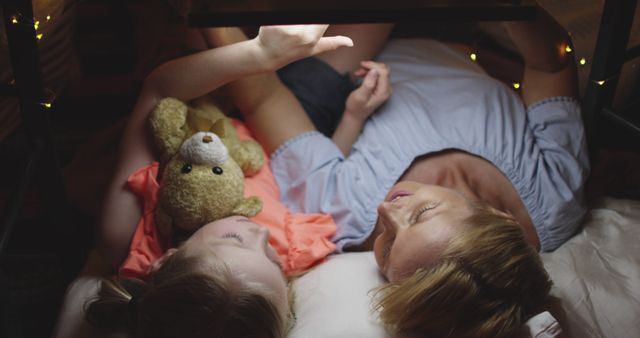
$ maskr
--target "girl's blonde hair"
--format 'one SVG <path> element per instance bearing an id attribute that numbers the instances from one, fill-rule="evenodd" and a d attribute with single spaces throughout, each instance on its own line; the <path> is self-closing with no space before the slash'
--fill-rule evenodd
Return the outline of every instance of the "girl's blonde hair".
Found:
<path id="1" fill-rule="evenodd" d="M 540 312 L 548 300 L 552 284 L 536 250 L 526 242 L 522 228 L 511 218 L 498 214 L 489 207 L 475 206 L 475 213 L 466 219 L 466 230 L 452 240 L 434 265 L 419 269 L 411 276 L 403 280 L 388 284 L 375 291 L 374 309 L 380 311 L 380 320 L 394 333 L 400 336 L 501 338 L 516 336 L 527 319 Z"/>
<path id="2" fill-rule="evenodd" d="M 247 283 L 240 277 L 233 275 L 228 267 L 222 263 L 207 269 L 208 273 L 203 273 L 201 265 L 196 257 L 187 257 L 179 251 L 166 260 L 160 269 L 152 275 L 146 283 L 123 279 L 103 280 L 98 296 L 85 305 L 87 320 L 95 326 L 108 331 L 130 332 L 140 338 L 189 337 L 251 337 L 280 338 L 286 335 L 287 310 L 275 304 L 283 303 L 272 300 L 273 294 L 257 283 Z"/>

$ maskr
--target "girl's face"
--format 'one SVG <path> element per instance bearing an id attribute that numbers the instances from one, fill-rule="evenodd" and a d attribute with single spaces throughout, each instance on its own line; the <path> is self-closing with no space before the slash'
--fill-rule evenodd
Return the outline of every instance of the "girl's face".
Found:
<path id="1" fill-rule="evenodd" d="M 392 282 L 412 275 L 418 268 L 428 266 L 434 262 L 452 238 L 464 230 L 463 220 L 472 214 L 472 205 L 466 197 L 454 190 L 434 185 L 427 185 L 415 182 L 403 181 L 398 183 L 390 190 L 385 199 L 378 207 L 378 221 L 384 230 L 376 239 L 374 245 L 375 258 L 380 269 L 387 279 Z"/>
<path id="2" fill-rule="evenodd" d="M 241 276 L 245 280 L 259 283 L 265 286 L 275 294 L 275 299 L 282 300 L 285 307 L 287 303 L 286 281 L 282 272 L 280 260 L 274 248 L 268 243 L 269 237 L 269 232 L 266 228 L 255 223 L 246 217 L 238 216 L 231 216 L 208 224 L 199 229 L 181 246 L 179 250 L 185 250 L 185 254 L 202 257 L 206 267 L 207 258 L 211 259 L 212 264 L 222 261 L 231 269 L 232 273 Z"/>

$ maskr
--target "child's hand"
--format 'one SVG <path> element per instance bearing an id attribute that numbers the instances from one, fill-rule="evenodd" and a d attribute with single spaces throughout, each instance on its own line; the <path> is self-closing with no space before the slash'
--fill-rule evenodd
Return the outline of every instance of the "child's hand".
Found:
<path id="1" fill-rule="evenodd" d="M 362 67 L 354 72 L 355 76 L 364 78 L 360 87 L 352 92 L 347 99 L 344 114 L 350 116 L 358 121 L 363 122 L 382 104 L 390 97 L 392 90 L 389 81 L 389 68 L 385 64 L 372 61 L 364 61 L 360 63 Z"/>
<path id="2" fill-rule="evenodd" d="M 344 36 L 322 37 L 329 25 L 285 25 L 283 26 L 261 26 L 256 40 L 263 51 L 265 55 L 265 62 L 273 69 L 277 69 L 291 62 L 310 56 L 348 46 L 353 46 L 353 41 L 349 38 Z"/>

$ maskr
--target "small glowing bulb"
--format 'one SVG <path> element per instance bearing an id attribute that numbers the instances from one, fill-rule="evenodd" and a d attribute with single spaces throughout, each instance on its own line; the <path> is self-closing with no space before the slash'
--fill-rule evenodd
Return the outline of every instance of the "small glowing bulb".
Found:
<path id="1" fill-rule="evenodd" d="M 565 51 L 568 53 L 571 53 L 572 52 L 572 48 L 568 45 L 565 47 Z"/>
<path id="2" fill-rule="evenodd" d="M 38 30 L 39 26 L 40 21 L 39 23 L 39 21 L 35 21 L 34 26 L 35 30 Z"/>
<path id="3" fill-rule="evenodd" d="M 599 80 L 601 81 L 597 81 L 597 84 L 601 86 L 604 85 L 605 81 L 606 80 Z"/>
<path id="4" fill-rule="evenodd" d="M 521 85 L 520 84 L 520 83 L 515 82 L 512 84 L 515 89 L 519 89 Z"/>
<path id="5" fill-rule="evenodd" d="M 41 40 L 43 36 L 43 34 L 41 33 L 39 34 L 36 35 L 36 36 L 38 40 Z"/>
<path id="6" fill-rule="evenodd" d="M 579 62 L 580 65 L 585 65 L 587 62 L 585 58 L 584 57 L 580 59 Z"/>
<path id="7" fill-rule="evenodd" d="M 49 15 L 48 16 L 47 14 L 46 19 L 48 22 L 51 18 L 51 16 Z"/>
<path id="8" fill-rule="evenodd" d="M 473 61 L 476 61 L 477 60 L 477 56 L 476 53 L 471 53 L 470 55 L 470 59 Z"/>
<path id="9" fill-rule="evenodd" d="M 48 109 L 49 108 L 51 108 L 52 104 L 50 103 L 42 103 L 42 105 Z"/>
<path id="10" fill-rule="evenodd" d="M 11 18 L 11 22 L 14 24 L 17 24 L 18 22 L 17 18 L 18 17 L 14 16 Z"/>

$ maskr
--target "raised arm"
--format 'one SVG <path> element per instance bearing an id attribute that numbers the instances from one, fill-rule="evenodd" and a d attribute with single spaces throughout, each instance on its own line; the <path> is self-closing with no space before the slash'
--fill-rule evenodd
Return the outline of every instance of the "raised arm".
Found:
<path id="1" fill-rule="evenodd" d="M 165 63 L 153 71 L 146 79 L 122 138 L 115 171 L 105 196 L 105 201 L 97 223 L 98 249 L 115 270 L 127 256 L 131 239 L 141 214 L 141 208 L 136 197 L 126 188 L 126 180 L 136 169 L 149 164 L 155 159 L 153 147 L 147 134 L 146 121 L 148 114 L 162 98 L 169 96 L 184 100 L 189 100 L 203 95 L 227 83 L 249 75 L 271 72 L 288 63 L 304 57 L 345 46 L 351 45 L 351 39 L 340 36 L 321 38 L 327 26 L 321 25 L 308 26 L 283 26 L 263 27 L 256 38 L 201 52 Z"/>
<path id="2" fill-rule="evenodd" d="M 347 118 L 343 120 L 334 135 L 334 139 L 343 152 L 348 153 L 362 126 L 364 119 L 378 106 L 387 99 L 390 92 L 387 67 L 379 63 L 368 61 L 362 64 L 359 61 L 373 58 L 382 47 L 393 26 L 389 24 L 332 25 L 328 34 L 343 34 L 353 38 L 355 43 L 354 48 L 335 50 L 317 56 L 340 74 L 359 69 L 359 76 L 365 77 L 364 84 L 349 97 L 346 109 L 354 119 Z M 275 73 L 267 73 L 244 78 L 229 84 L 229 92 L 235 104 L 244 115 L 246 121 L 267 152 L 272 152 L 289 139 L 308 131 L 316 129 L 299 102 L 291 92 L 279 79 Z M 222 30 L 211 30 L 207 39 L 215 44 L 232 42 L 244 38 L 242 33 L 233 33 L 233 29 L 228 29 L 226 33 Z M 372 69 L 377 69 L 372 74 L 368 71 Z M 220 33 L 227 37 L 219 37 Z"/>
<path id="3" fill-rule="evenodd" d="M 524 60 L 525 66 L 523 78 L 522 93 L 524 102 L 528 105 L 545 98 L 555 96 L 564 96 L 577 97 L 577 80 L 575 62 L 573 54 L 565 51 L 570 42 L 569 36 L 562 26 L 558 23 L 543 8 L 539 7 L 537 19 L 530 21 L 513 21 L 504 23 L 507 31 Z"/>

